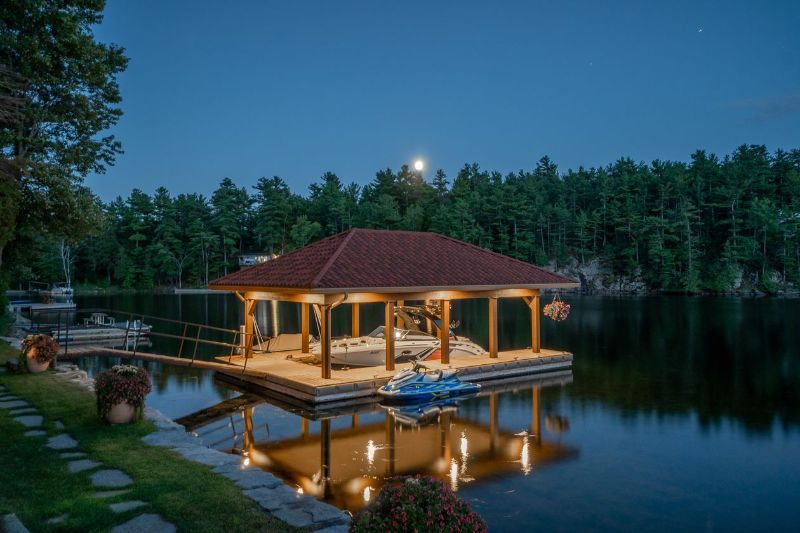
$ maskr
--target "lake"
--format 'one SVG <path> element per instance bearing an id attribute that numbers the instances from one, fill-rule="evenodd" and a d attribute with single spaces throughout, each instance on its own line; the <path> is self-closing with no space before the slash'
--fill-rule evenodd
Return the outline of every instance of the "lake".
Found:
<path id="1" fill-rule="evenodd" d="M 794 530 L 800 522 L 800 299 L 689 297 L 568 297 L 573 312 L 563 324 L 542 319 L 542 346 L 570 350 L 575 356 L 573 371 L 547 383 L 530 381 L 511 384 L 496 393 L 441 407 L 419 423 L 379 407 L 319 420 L 300 409 L 273 400 L 252 402 L 244 412 L 211 421 L 194 429 L 208 444 L 223 450 L 250 450 L 247 458 L 284 478 L 289 484 L 354 512 L 375 495 L 384 478 L 393 474 L 429 473 L 445 480 L 483 516 L 493 531 L 544 530 Z M 78 306 L 125 310 L 234 328 L 242 321 L 241 304 L 229 295 L 156 295 L 79 296 Z M 145 364 L 153 373 L 153 390 L 147 403 L 176 419 L 240 395 L 209 372 Z M 500 349 L 530 345 L 530 320 L 523 301 L 502 300 L 500 307 Z M 486 346 L 486 301 L 454 302 L 453 318 L 462 321 L 456 332 Z M 281 303 L 274 321 L 267 303 L 257 311 L 263 329 L 270 334 L 275 321 L 283 332 L 298 331 L 298 306 Z M 362 332 L 382 322 L 382 306 L 362 306 Z M 334 336 L 349 332 L 349 312 L 343 307 L 334 311 Z M 112 363 L 94 359 L 80 361 L 92 373 Z M 152 350 L 176 351 L 175 343 L 155 339 Z M 202 358 L 214 355 L 201 349 Z"/>

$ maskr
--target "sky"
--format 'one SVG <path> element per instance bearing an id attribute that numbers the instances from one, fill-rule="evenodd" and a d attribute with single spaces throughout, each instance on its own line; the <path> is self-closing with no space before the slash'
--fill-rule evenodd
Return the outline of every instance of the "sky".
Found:
<path id="1" fill-rule="evenodd" d="M 452 178 L 466 162 L 505 173 L 531 168 L 546 154 L 562 169 L 606 165 L 623 156 L 646 162 L 656 159 L 685 160 L 698 148 L 724 156 L 743 143 L 766 144 L 770 150 L 800 148 L 800 1 L 526 1 L 351 2 L 347 1 L 200 1 L 108 0 L 104 22 L 95 29 L 97 39 L 124 47 L 131 64 L 119 78 L 124 115 L 112 131 L 126 150 L 104 175 L 90 175 L 85 182 L 104 200 L 127 195 L 134 186 L 150 193 L 163 184 L 173 193 L 211 193 L 225 176 L 248 188 L 262 176 L 280 175 L 300 195 L 327 170 L 335 173 L 345 182 L 369 183 L 377 170 L 424 159 L 427 179 L 440 167 Z"/>

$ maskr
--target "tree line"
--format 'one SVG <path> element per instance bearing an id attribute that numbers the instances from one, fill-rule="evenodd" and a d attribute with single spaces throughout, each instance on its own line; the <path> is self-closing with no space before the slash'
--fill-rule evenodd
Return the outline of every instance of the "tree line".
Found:
<path id="1" fill-rule="evenodd" d="M 405 165 L 398 171 L 380 170 L 368 185 L 346 184 L 330 171 L 310 186 L 307 196 L 294 193 L 281 177 L 264 177 L 248 190 L 225 177 L 209 198 L 199 194 L 171 194 L 163 186 L 150 195 L 135 188 L 128 197 L 98 204 L 99 215 L 96 231 L 73 245 L 76 281 L 134 288 L 161 286 L 200 286 L 237 268 L 237 254 L 252 252 L 283 253 L 352 227 L 363 227 L 438 232 L 517 258 L 585 278 L 585 272 L 599 270 L 603 286 L 614 288 L 633 281 L 650 290 L 688 292 L 751 289 L 775 292 L 800 282 L 800 150 L 769 152 L 765 146 L 749 144 L 720 159 L 701 150 L 693 153 L 689 162 L 655 161 L 648 165 L 623 158 L 604 167 L 559 172 L 554 162 L 544 156 L 533 170 L 507 174 L 483 170 L 477 164 L 466 165 L 450 180 L 441 169 L 429 180 Z M 29 274 L 57 279 L 63 270 L 58 243 L 41 240 L 42 253 Z"/>

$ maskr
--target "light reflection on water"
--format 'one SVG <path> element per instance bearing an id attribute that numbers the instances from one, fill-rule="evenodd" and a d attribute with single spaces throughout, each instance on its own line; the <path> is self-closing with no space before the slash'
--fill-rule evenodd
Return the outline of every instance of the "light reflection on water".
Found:
<path id="1" fill-rule="evenodd" d="M 559 326 L 543 320 L 543 346 L 571 350 L 576 356 L 571 382 L 540 387 L 538 412 L 532 409 L 535 391 L 530 383 L 459 403 L 457 410 L 445 410 L 416 428 L 401 413 L 395 416 L 380 408 L 320 420 L 278 402 L 257 401 L 251 414 L 252 430 L 245 443 L 245 415 L 221 418 L 196 429 L 207 443 L 224 450 L 252 449 L 246 458 L 273 470 L 299 489 L 355 510 L 374 497 L 387 473 L 419 472 L 437 476 L 453 486 L 482 514 L 493 530 L 517 530 L 521 527 L 606 530 L 791 529 L 800 521 L 800 386 L 800 327 L 800 300 L 780 299 L 688 298 L 582 298 L 566 298 L 574 306 L 570 319 Z M 148 403 L 175 419 L 240 395 L 209 372 L 146 365 L 154 372 L 154 389 Z M 129 295 L 98 298 L 80 306 L 124 307 L 232 327 L 241 320 L 239 306 L 227 297 Z M 507 301 L 500 306 L 500 341 L 503 349 L 525 345 L 529 324 L 524 304 Z M 462 320 L 461 333 L 485 345 L 485 302 L 475 301 L 454 305 L 454 317 Z M 293 332 L 297 319 L 292 306 L 280 304 L 280 329 Z M 333 316 L 338 335 L 349 330 L 348 313 Z M 362 307 L 362 330 L 369 330 L 370 312 Z M 84 362 L 92 371 L 110 363 L 95 360 Z M 264 330 L 269 332 L 271 316 L 266 309 Z M 565 457 L 543 453 L 544 448 L 558 450 Z"/>

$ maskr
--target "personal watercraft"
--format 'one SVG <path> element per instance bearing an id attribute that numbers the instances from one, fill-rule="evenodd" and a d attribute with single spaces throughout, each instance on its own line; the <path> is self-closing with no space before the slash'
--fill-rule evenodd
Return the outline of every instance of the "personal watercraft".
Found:
<path id="1" fill-rule="evenodd" d="M 407 403 L 431 401 L 477 393 L 481 385 L 461 381 L 456 375 L 456 370 L 438 370 L 431 372 L 421 372 L 429 369 L 416 360 L 411 369 L 405 369 L 399 372 L 385 385 L 378 389 L 378 393 L 385 401 L 395 403 Z"/>

